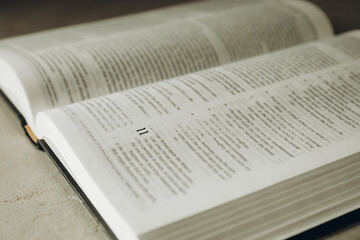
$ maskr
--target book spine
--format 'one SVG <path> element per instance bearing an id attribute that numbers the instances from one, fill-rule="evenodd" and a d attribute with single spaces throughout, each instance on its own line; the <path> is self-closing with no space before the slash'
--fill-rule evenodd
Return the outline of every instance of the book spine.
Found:
<path id="1" fill-rule="evenodd" d="M 38 139 L 27 123 L 23 116 L 19 113 L 18 112 L 18 117 L 20 121 L 21 125 L 25 132 L 25 136 L 26 134 L 28 138 L 33 144 L 36 148 L 43 151 L 44 150 L 40 144 Z"/>
<path id="2" fill-rule="evenodd" d="M 39 143 L 38 139 L 31 129 L 29 125 L 27 123 L 25 119 L 22 115 L 3 92 L 0 88 L 0 94 L 1 96 L 14 112 L 18 117 L 20 121 L 21 125 L 25 132 L 25 134 L 28 138 L 36 148 L 43 151 L 43 149 L 42 147 Z"/>

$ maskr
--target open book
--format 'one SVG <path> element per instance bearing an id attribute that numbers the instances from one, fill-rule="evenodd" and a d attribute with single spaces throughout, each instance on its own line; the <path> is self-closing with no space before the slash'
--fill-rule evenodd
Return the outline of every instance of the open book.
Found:
<path id="1" fill-rule="evenodd" d="M 45 149 L 75 187 L 112 236 L 122 239 L 263 239 L 288 237 L 360 207 L 360 31 L 354 31 L 333 37 L 331 25 L 324 13 L 311 3 L 304 1 L 257 1 L 225 0 L 196 2 L 133 15 L 42 32 L 0 41 L 0 88 L 26 121 L 24 125 L 31 139 Z"/>

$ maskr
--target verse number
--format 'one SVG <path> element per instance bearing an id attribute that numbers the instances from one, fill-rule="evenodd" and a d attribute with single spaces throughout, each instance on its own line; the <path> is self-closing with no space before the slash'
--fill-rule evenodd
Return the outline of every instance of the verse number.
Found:
<path id="1" fill-rule="evenodd" d="M 137 131 L 139 135 L 142 135 L 148 133 L 148 129 L 147 131 L 145 127 L 143 128 L 135 130 Z"/>

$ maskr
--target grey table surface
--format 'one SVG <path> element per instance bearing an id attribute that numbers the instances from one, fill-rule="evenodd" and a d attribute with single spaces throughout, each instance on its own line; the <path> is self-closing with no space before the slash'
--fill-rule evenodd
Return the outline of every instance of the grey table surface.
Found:
<path id="1" fill-rule="evenodd" d="M 45 153 L 35 149 L 26 137 L 17 117 L 4 100 L 0 97 L 0 239 L 107 239 L 107 235 L 103 231 L 52 162 Z M 19 1 L 1 0 L 0 5 L 0 38 L 8 37 L 50 28 L 109 17 L 148 9 L 183 1 L 139 1 L 132 3 L 125 1 L 106 0 L 100 1 L 82 1 L 78 0 L 52 1 Z M 360 239 L 360 226 L 359 221 L 321 238 L 325 239 Z"/>

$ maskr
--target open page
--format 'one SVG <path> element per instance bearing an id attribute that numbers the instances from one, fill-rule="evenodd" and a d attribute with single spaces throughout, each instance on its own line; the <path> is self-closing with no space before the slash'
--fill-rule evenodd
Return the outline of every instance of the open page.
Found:
<path id="1" fill-rule="evenodd" d="M 241 59 L 291 46 L 331 35 L 331 27 L 326 17 L 318 8 L 307 2 L 301 1 L 263 1 L 251 4 L 241 1 L 222 1 L 209 3 L 205 2 L 189 5 L 190 13 L 186 14 L 182 6 L 163 11 L 149 12 L 139 18 L 139 22 L 146 21 L 148 25 L 134 24 L 134 29 L 121 28 L 116 34 L 114 27 L 118 24 L 125 26 L 130 17 L 125 18 L 124 22 L 117 20 L 91 25 L 80 26 L 38 35 L 34 35 L 6 41 L 0 45 L 11 47 L 12 51 L 3 51 L 1 57 L 7 62 L 2 62 L 5 68 L 13 69 L 12 78 L 18 77 L 28 100 L 26 105 L 30 106 L 29 114 L 24 114 L 33 129 L 32 117 L 39 111 L 139 86 L 220 65 Z M 13 86 L 6 81 L 12 77 L 3 76 L 1 85 L 5 91 L 12 92 L 5 86 Z M 37 41 L 40 36 L 45 37 L 49 36 L 50 42 Z M 109 30 L 105 27 L 109 22 Z M 218 11 L 213 11 L 218 7 Z"/>
<path id="2" fill-rule="evenodd" d="M 135 233 L 141 235 L 154 229 L 203 211 L 355 153 L 359 151 L 360 131 L 360 31 L 355 32 L 235 63 L 180 77 L 55 109 L 39 114 L 37 120 L 38 132 L 55 150 L 83 189 L 106 219 L 125 219 Z M 121 233 L 119 224 L 113 226 L 116 234 Z"/>

